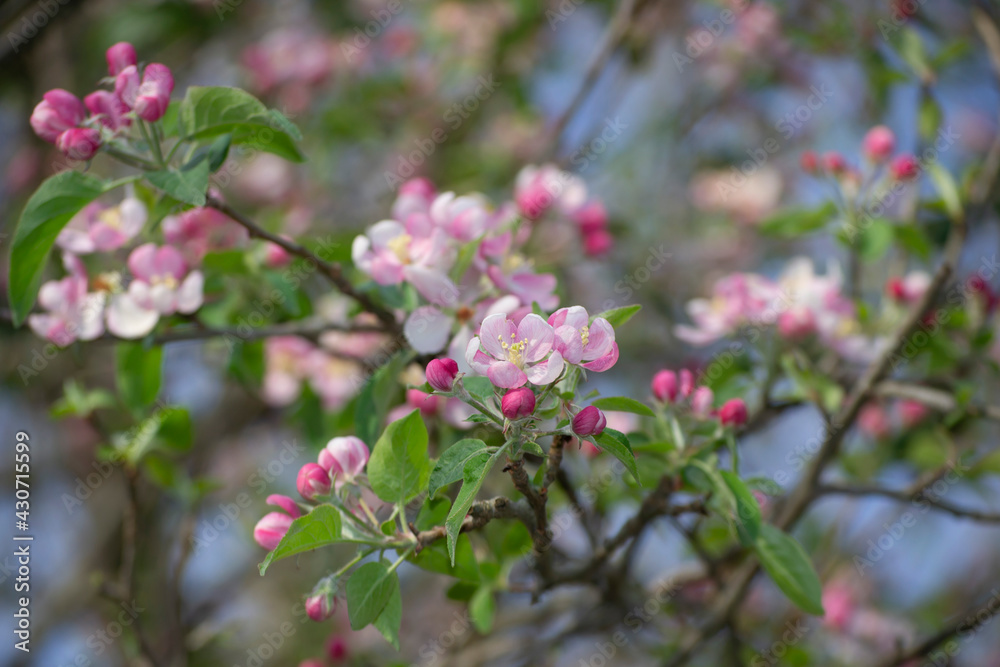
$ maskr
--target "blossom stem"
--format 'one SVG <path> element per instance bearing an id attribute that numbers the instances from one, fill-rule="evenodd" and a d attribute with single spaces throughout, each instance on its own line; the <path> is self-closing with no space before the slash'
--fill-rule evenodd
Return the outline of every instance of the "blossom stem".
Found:
<path id="1" fill-rule="evenodd" d="M 357 555 L 333 574 L 333 578 L 338 578 L 341 576 L 354 565 L 356 564 L 365 557 L 371 554 L 375 550 L 374 547 L 366 550 L 362 549 L 358 551 Z"/>
<path id="2" fill-rule="evenodd" d="M 165 169 L 166 167 L 160 147 L 159 143 L 153 137 L 146 126 L 146 122 L 138 118 L 138 125 L 143 136 L 143 137 L 149 146 L 160 167 Z"/>

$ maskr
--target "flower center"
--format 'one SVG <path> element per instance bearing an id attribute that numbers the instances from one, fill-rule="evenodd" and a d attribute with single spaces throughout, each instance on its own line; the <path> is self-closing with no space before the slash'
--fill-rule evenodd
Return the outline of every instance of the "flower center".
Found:
<path id="1" fill-rule="evenodd" d="M 474 310 L 467 306 L 463 305 L 456 311 L 456 318 L 459 322 L 463 324 L 470 320 L 475 314 Z"/>
<path id="2" fill-rule="evenodd" d="M 587 347 L 589 340 L 589 326 L 584 325 L 580 330 L 580 334 L 583 347 Z"/>
<path id="3" fill-rule="evenodd" d="M 121 225 L 121 216 L 119 211 L 116 207 L 111 209 L 108 209 L 101 212 L 98 217 L 101 222 L 114 229 L 120 229 Z"/>
<path id="4" fill-rule="evenodd" d="M 173 290 L 177 288 L 179 283 L 173 275 L 169 274 L 164 274 L 160 275 L 155 275 L 150 278 L 150 284 L 153 286 L 162 285 L 168 289 Z"/>
<path id="5" fill-rule="evenodd" d="M 502 347 L 505 351 L 507 355 L 507 360 L 520 368 L 523 368 L 524 358 L 524 353 L 528 342 L 526 338 L 516 342 L 516 333 L 510 333 L 511 342 L 503 341 L 502 336 L 498 335 L 498 339 Z"/>
<path id="6" fill-rule="evenodd" d="M 396 256 L 402 264 L 410 264 L 409 250 L 409 246 L 412 240 L 411 236 L 407 234 L 403 234 L 387 241 L 387 246 Z"/>
<path id="7" fill-rule="evenodd" d="M 97 275 L 93 282 L 93 288 L 99 292 L 104 292 L 117 293 L 122 291 L 122 287 L 121 274 L 117 272 L 108 272 Z"/>

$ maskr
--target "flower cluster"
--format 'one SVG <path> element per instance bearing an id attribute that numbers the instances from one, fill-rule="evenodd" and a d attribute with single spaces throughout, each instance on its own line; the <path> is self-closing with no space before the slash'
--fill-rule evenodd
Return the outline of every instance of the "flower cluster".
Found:
<path id="1" fill-rule="evenodd" d="M 392 208 L 392 218 L 377 223 L 353 241 L 352 256 L 356 266 L 381 286 L 409 285 L 429 303 L 412 311 L 403 327 L 409 342 L 420 353 L 437 353 L 447 348 L 450 356 L 461 360 L 476 328 L 490 315 L 508 315 L 520 322 L 534 304 L 547 311 L 558 307 L 555 275 L 538 273 L 521 252 L 532 233 L 531 222 L 551 208 L 574 215 L 585 235 L 606 234 L 606 216 L 599 201 L 587 201 L 586 189 L 580 180 L 549 167 L 526 169 L 518 178 L 515 199 L 496 208 L 480 194 L 460 195 L 450 192 L 438 193 L 429 180 L 418 178 L 402 184 Z"/>
<path id="2" fill-rule="evenodd" d="M 816 273 L 811 260 L 797 257 L 775 281 L 757 274 L 737 273 L 723 277 L 715 284 L 711 299 L 698 298 L 688 302 L 686 309 L 695 326 L 679 325 L 675 329 L 678 337 L 694 345 L 707 345 L 724 337 L 750 328 L 761 329 L 777 324 L 778 332 L 787 339 L 799 339 L 813 335 L 848 360 L 862 362 L 878 353 L 880 342 L 862 334 L 854 303 L 843 294 L 842 277 L 835 264 L 823 276 Z"/>
<path id="3" fill-rule="evenodd" d="M 651 388 L 654 399 L 664 406 L 682 406 L 686 403 L 691 415 L 697 419 L 704 420 L 715 417 L 724 426 L 740 426 L 746 423 L 748 416 L 746 405 L 743 399 L 735 398 L 725 402 L 718 410 L 714 409 L 714 393 L 707 385 L 695 386 L 695 376 L 689 369 L 683 369 L 678 372 L 670 369 L 664 369 L 655 374 L 651 382 Z"/>
<path id="4" fill-rule="evenodd" d="M 135 49 L 131 44 L 121 42 L 107 49 L 108 70 L 114 91 L 99 90 L 87 95 L 83 101 L 67 90 L 55 89 L 43 94 L 43 100 L 35 108 L 30 119 L 31 126 L 40 138 L 55 145 L 67 158 L 84 161 L 90 160 L 104 144 L 129 127 L 135 119 L 151 122 L 159 120 L 166 111 L 174 85 L 172 73 L 166 66 L 156 63 L 147 64 L 140 76 Z"/>
<path id="5" fill-rule="evenodd" d="M 887 126 L 877 126 L 870 129 L 862 140 L 861 151 L 873 173 L 868 175 L 848 163 L 842 154 L 836 151 L 830 151 L 818 156 L 814 151 L 807 151 L 802 154 L 800 162 L 804 171 L 811 174 L 823 174 L 832 176 L 845 183 L 851 184 L 855 190 L 867 176 L 877 176 L 879 167 L 887 166 L 888 174 L 893 181 L 907 181 L 916 178 L 920 171 L 920 165 L 916 157 L 909 153 L 899 153 L 893 157 L 896 142 L 894 133 Z"/>

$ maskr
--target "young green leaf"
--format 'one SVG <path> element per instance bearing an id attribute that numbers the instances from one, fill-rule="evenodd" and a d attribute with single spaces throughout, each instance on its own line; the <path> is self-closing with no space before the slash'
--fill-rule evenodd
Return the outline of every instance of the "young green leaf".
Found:
<path id="1" fill-rule="evenodd" d="M 655 413 L 646 405 L 634 399 L 626 397 L 604 397 L 592 401 L 592 405 L 604 410 L 627 412 L 644 416 L 655 417 Z"/>
<path id="2" fill-rule="evenodd" d="M 141 343 L 121 342 L 116 345 L 116 378 L 118 390 L 122 400 L 132 411 L 138 411 L 148 406 L 154 402 L 160 390 L 162 366 L 162 348 L 157 346 L 146 349 Z"/>
<path id="3" fill-rule="evenodd" d="M 398 584 L 398 578 L 393 572 L 393 578 L 396 583 L 388 602 L 373 623 L 374 627 L 380 632 L 387 642 L 399 651 L 399 633 L 401 625 L 402 609 L 402 601 L 400 588 Z"/>
<path id="4" fill-rule="evenodd" d="M 471 619 L 477 630 L 481 633 L 486 634 L 490 632 L 492 628 L 496 611 L 494 595 L 492 587 L 483 584 L 475 593 L 469 601 L 469 611 Z"/>
<path id="5" fill-rule="evenodd" d="M 618 328 L 626 323 L 641 310 L 641 305 L 636 304 L 612 309 L 599 313 L 595 317 L 601 317 L 607 320 L 614 328 Z"/>
<path id="6" fill-rule="evenodd" d="M 818 208 L 812 209 L 797 208 L 787 209 L 764 221 L 758 226 L 758 230 L 766 235 L 789 238 L 803 235 L 823 228 L 836 212 L 836 207 L 832 202 L 828 202 Z"/>
<path id="7" fill-rule="evenodd" d="M 426 489 L 430 474 L 430 463 L 427 452 L 428 434 L 419 410 L 414 410 L 409 415 L 388 425 L 374 447 L 367 468 L 369 481 L 374 492 L 382 500 L 392 503 L 405 503 Z"/>
<path id="8" fill-rule="evenodd" d="M 372 374 L 358 398 L 355 410 L 355 429 L 358 437 L 367 444 L 375 441 L 398 389 L 397 379 L 401 371 L 412 358 L 412 352 L 399 352 Z"/>
<path id="9" fill-rule="evenodd" d="M 720 471 L 721 476 L 734 496 L 736 514 L 733 519 L 736 530 L 741 542 L 747 546 L 752 546 L 758 537 L 761 523 L 761 511 L 756 499 L 747 486 L 735 473 L 728 471 Z"/>
<path id="10" fill-rule="evenodd" d="M 262 577 L 271 563 L 280 559 L 331 544 L 337 541 L 341 534 L 342 519 L 339 511 L 330 505 L 319 505 L 307 514 L 295 519 L 290 526 L 288 531 L 274 550 L 268 553 L 264 560 L 258 567 Z"/>
<path id="11" fill-rule="evenodd" d="M 440 488 L 462 479 L 465 464 L 473 457 L 483 452 L 489 453 L 484 442 L 478 439 L 464 439 L 457 442 L 445 451 L 438 460 L 430 476 L 428 486 L 428 492 L 431 496 Z"/>
<path id="12" fill-rule="evenodd" d="M 369 562 L 356 569 L 351 575 L 346 587 L 346 594 L 351 628 L 356 631 L 360 630 L 376 620 L 386 607 L 399 587 L 398 579 L 395 571 L 389 572 L 389 566 L 382 562 Z"/>
<path id="13" fill-rule="evenodd" d="M 595 438 L 597 446 L 602 449 L 609 452 L 624 464 L 637 483 L 641 484 L 636 466 L 635 457 L 627 437 L 622 433 L 610 428 L 605 428 L 603 432 Z"/>
<path id="14" fill-rule="evenodd" d="M 803 611 L 819 616 L 823 615 L 824 611 L 821 600 L 823 588 L 807 554 L 796 540 L 771 524 L 764 523 L 760 527 L 759 534 L 755 544 L 755 550 L 762 565 L 784 594 Z"/>
<path id="15" fill-rule="evenodd" d="M 208 186 L 209 166 L 208 161 L 202 160 L 188 169 L 181 169 L 169 168 L 165 170 L 147 173 L 146 178 L 150 183 L 175 199 L 196 206 L 203 206 L 206 202 L 206 191 Z"/>
<path id="16" fill-rule="evenodd" d="M 463 484 L 445 523 L 448 549 L 452 565 L 455 565 L 455 553 L 456 541 L 463 522 L 477 495 L 485 478 L 501 455 L 505 453 L 510 445 L 506 444 L 490 454 L 484 450 L 470 458 L 465 464 L 463 471 Z"/>
<path id="17" fill-rule="evenodd" d="M 57 235 L 75 214 L 107 190 L 107 184 L 94 176 L 71 170 L 61 172 L 47 179 L 35 192 L 28 201 L 15 228 L 11 247 L 8 292 L 13 324 L 18 327 L 23 323 L 35 300 L 46 265 L 46 260 Z"/>

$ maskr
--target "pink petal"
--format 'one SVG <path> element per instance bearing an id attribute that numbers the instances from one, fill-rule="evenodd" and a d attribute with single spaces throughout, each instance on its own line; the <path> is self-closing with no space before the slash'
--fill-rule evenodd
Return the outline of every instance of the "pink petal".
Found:
<path id="1" fill-rule="evenodd" d="M 151 332 L 159 319 L 159 314 L 155 310 L 145 309 L 136 304 L 129 294 L 119 294 L 112 297 L 107 313 L 107 325 L 110 332 L 119 337 L 129 339 L 141 338 Z"/>
<path id="2" fill-rule="evenodd" d="M 609 353 L 615 341 L 615 336 L 614 329 L 606 319 L 602 318 L 597 318 L 589 327 L 588 342 L 584 351 L 583 358 L 589 361 L 595 359 L 602 357 Z"/>
<path id="3" fill-rule="evenodd" d="M 555 331 L 555 338 L 554 347 L 566 361 L 573 364 L 577 364 L 581 361 L 583 352 L 583 346 L 580 331 L 572 326 L 564 325 L 558 327 Z"/>
<path id="4" fill-rule="evenodd" d="M 473 337 L 469 342 L 466 350 L 465 359 L 471 369 L 476 373 L 480 375 L 486 375 L 489 365 L 495 361 L 480 350 L 481 339 L 478 337 Z"/>
<path id="5" fill-rule="evenodd" d="M 548 360 L 532 366 L 528 371 L 528 378 L 533 384 L 540 385 L 545 385 L 549 384 L 557 379 L 561 373 L 564 367 L 564 359 L 558 351 L 552 353 Z"/>
<path id="6" fill-rule="evenodd" d="M 127 263 L 129 270 L 135 278 L 148 282 L 155 275 L 154 270 L 154 259 L 156 255 L 156 246 L 152 243 L 146 243 L 134 249 L 129 256 Z"/>
<path id="7" fill-rule="evenodd" d="M 528 341 L 523 353 L 525 361 L 530 362 L 538 361 L 551 351 L 554 339 L 554 329 L 538 315 L 531 313 L 523 318 L 517 328 L 517 341 Z"/>
<path id="8" fill-rule="evenodd" d="M 498 361 L 491 364 L 488 369 L 486 375 L 495 386 L 508 389 L 522 386 L 526 383 L 528 379 L 525 373 L 513 363 L 505 361 Z"/>
<path id="9" fill-rule="evenodd" d="M 488 316 L 484 319 L 480 329 L 480 339 L 483 347 L 488 354 L 498 360 L 507 360 L 507 352 L 501 343 L 511 344 L 517 342 L 517 330 L 513 323 L 508 320 L 505 315 L 499 313 Z"/>
<path id="10" fill-rule="evenodd" d="M 181 280 L 185 276 L 187 269 L 185 261 L 181 253 L 175 248 L 171 246 L 162 246 L 156 252 L 154 259 L 154 269 L 155 275 L 162 276 L 170 275 L 177 280 Z"/>
<path id="11" fill-rule="evenodd" d="M 613 343 L 611 351 L 605 355 L 593 361 L 582 364 L 582 367 L 597 372 L 602 372 L 614 366 L 619 357 L 619 350 L 617 343 Z"/>
<path id="12" fill-rule="evenodd" d="M 445 273 L 433 269 L 420 266 L 411 265 L 403 268 L 403 274 L 407 281 L 411 283 L 422 296 L 432 303 L 439 305 L 454 305 L 458 299 L 458 289 Z"/>
<path id="13" fill-rule="evenodd" d="M 409 316 L 404 325 L 404 334 L 413 349 L 422 354 L 427 354 L 439 352 L 444 348 L 449 339 L 453 322 L 452 318 L 433 306 L 424 306 L 418 308 Z"/>
<path id="14" fill-rule="evenodd" d="M 185 314 L 190 314 L 200 308 L 203 302 L 203 294 L 204 278 L 202 273 L 196 270 L 191 272 L 182 283 L 176 293 L 176 307 L 178 312 Z"/>

